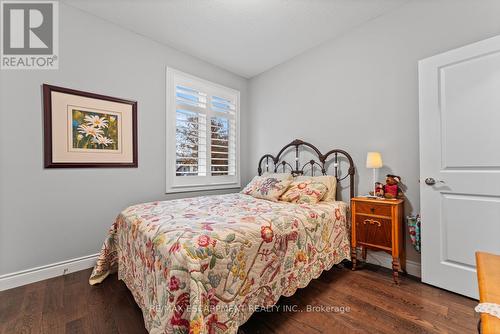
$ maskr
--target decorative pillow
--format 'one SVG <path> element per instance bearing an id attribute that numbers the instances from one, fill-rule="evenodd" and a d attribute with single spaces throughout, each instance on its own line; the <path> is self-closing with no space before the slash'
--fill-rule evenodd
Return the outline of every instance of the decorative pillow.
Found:
<path id="1" fill-rule="evenodd" d="M 336 200 L 336 194 L 337 180 L 334 176 L 326 175 L 322 175 L 320 176 L 299 176 L 295 178 L 295 181 L 300 181 L 311 180 L 315 182 L 319 182 L 322 183 L 327 186 L 328 190 L 327 191 L 321 200 L 322 201 L 328 202 L 332 202 Z"/>
<path id="2" fill-rule="evenodd" d="M 314 181 L 310 178 L 309 180 L 299 181 L 292 182 L 292 183 L 286 192 L 281 196 L 281 200 L 293 203 L 302 204 L 306 203 L 309 204 L 316 204 L 321 200 L 328 190 L 327 186 L 323 183 Z"/>
<path id="3" fill-rule="evenodd" d="M 292 175 L 288 173 L 277 173 L 271 174 L 269 173 L 262 176 L 255 176 L 251 182 L 241 191 L 241 193 L 252 196 L 258 198 L 274 201 L 278 201 L 281 195 L 286 191 L 288 187 L 291 183 L 293 179 Z"/>

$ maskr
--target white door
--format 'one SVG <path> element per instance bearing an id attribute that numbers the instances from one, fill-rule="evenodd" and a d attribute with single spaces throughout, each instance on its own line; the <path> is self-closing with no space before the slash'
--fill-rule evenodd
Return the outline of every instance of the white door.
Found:
<path id="1" fill-rule="evenodd" d="M 478 292 L 475 265 L 475 252 L 479 250 L 500 254 L 500 36 L 498 36 L 419 61 L 420 147 L 420 180 L 422 231 L 422 281 L 429 284 L 478 299 Z"/>

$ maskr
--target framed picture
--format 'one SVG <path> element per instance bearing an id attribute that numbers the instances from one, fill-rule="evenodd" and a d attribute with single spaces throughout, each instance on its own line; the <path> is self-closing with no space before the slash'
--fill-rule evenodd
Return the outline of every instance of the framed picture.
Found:
<path id="1" fill-rule="evenodd" d="M 43 89 L 44 111 L 44 159 L 46 168 L 125 167 L 138 167 L 137 136 L 137 102 L 133 101 L 44 84 Z"/>

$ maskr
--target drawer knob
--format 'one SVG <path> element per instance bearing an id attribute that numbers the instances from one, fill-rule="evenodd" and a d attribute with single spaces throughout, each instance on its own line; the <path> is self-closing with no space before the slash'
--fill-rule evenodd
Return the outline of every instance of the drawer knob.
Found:
<path id="1" fill-rule="evenodd" d="M 373 214 L 375 210 L 375 208 L 371 207 L 373 208 L 370 208 L 370 210 Z"/>

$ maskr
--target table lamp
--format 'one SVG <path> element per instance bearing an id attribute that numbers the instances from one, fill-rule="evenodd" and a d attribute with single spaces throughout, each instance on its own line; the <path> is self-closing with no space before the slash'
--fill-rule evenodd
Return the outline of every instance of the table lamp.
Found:
<path id="1" fill-rule="evenodd" d="M 378 152 L 367 152 L 366 168 L 372 168 L 373 170 L 373 188 L 374 192 L 373 194 L 376 198 L 376 187 L 375 183 L 377 182 L 377 177 L 376 172 L 377 174 L 377 169 L 381 168 L 383 166 L 382 157 L 380 153 Z"/>

